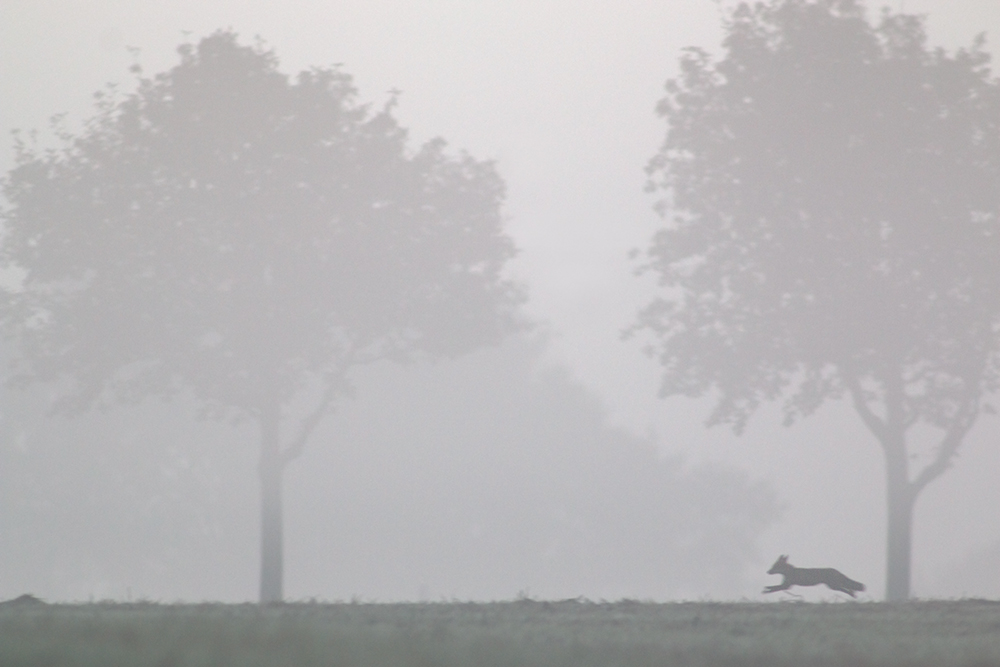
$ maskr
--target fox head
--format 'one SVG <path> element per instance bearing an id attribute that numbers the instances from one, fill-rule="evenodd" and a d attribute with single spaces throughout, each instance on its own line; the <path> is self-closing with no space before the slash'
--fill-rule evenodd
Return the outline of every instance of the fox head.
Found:
<path id="1" fill-rule="evenodd" d="M 778 558 L 768 571 L 768 574 L 780 574 L 782 570 L 784 570 L 788 562 L 788 555 L 782 555 L 778 557 Z"/>

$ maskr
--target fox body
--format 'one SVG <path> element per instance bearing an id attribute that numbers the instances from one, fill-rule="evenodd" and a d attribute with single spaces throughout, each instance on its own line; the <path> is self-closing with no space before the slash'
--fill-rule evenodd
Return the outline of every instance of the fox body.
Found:
<path id="1" fill-rule="evenodd" d="M 763 594 L 789 589 L 793 586 L 810 586 L 822 584 L 833 590 L 849 594 L 853 599 L 858 591 L 865 591 L 865 585 L 848 577 L 837 570 L 832 568 L 800 568 L 789 564 L 787 555 L 781 555 L 768 571 L 768 574 L 780 574 L 783 578 L 782 583 L 765 587 Z"/>

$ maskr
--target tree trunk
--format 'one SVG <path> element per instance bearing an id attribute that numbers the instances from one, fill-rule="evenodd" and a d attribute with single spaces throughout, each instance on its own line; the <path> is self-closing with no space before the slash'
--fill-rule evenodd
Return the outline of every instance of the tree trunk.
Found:
<path id="1" fill-rule="evenodd" d="M 260 418 L 261 434 L 261 452 L 259 464 L 259 471 L 261 486 L 261 519 L 260 532 L 261 546 L 260 603 L 282 602 L 283 596 L 283 537 L 282 482 L 283 465 L 280 448 L 280 405 L 265 406 Z"/>
<path id="2" fill-rule="evenodd" d="M 886 600 L 891 602 L 908 600 L 910 594 L 912 543 L 912 525 L 913 511 L 916 495 L 908 477 L 908 469 L 905 443 L 901 437 L 898 442 L 885 443 L 887 488 L 887 507 Z"/>
<path id="3" fill-rule="evenodd" d="M 908 415 L 904 403 L 906 399 L 902 373 L 898 371 L 894 373 L 887 373 L 884 382 L 885 417 L 879 417 L 873 410 L 857 376 L 849 375 L 844 376 L 855 407 L 864 422 L 878 439 L 885 455 L 886 467 L 887 495 L 886 601 L 905 601 L 910 597 L 913 511 L 916 499 L 925 486 L 944 472 L 979 414 L 979 386 L 969 380 L 967 393 L 962 398 L 952 422 L 946 429 L 935 459 L 911 479 L 905 433 L 914 422 L 912 413 Z"/>

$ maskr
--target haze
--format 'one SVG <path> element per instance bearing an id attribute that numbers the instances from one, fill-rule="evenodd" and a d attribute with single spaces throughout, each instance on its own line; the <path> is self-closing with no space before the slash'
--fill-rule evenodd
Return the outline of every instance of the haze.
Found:
<path id="1" fill-rule="evenodd" d="M 129 66 L 137 62 L 148 76 L 176 65 L 176 47 L 224 27 L 273 47 L 285 73 L 339 63 L 354 78 L 362 100 L 380 106 L 399 89 L 397 116 L 416 145 L 436 135 L 479 159 L 493 159 L 507 186 L 505 227 L 520 251 L 507 273 L 527 288 L 526 315 L 541 325 L 534 335 L 450 361 L 398 367 L 385 362 L 352 374 L 358 390 L 327 418 L 285 476 L 286 597 L 290 599 L 499 599 L 516 597 L 759 598 L 767 567 L 780 552 L 799 565 L 834 566 L 867 583 L 874 596 L 884 588 L 885 534 L 883 456 L 848 404 L 837 404 L 790 428 L 781 427 L 780 405 L 764 406 L 739 438 L 723 427 L 704 428 L 711 401 L 656 397 L 660 368 L 620 335 L 655 292 L 652 279 L 635 277 L 629 250 L 644 247 L 660 224 L 642 170 L 662 142 L 666 126 L 653 110 L 686 45 L 718 50 L 722 7 L 711 0 L 616 3 L 592 2 L 153 2 L 74 2 L 9 0 L 0 7 L 0 129 L 44 129 L 51 114 L 65 113 L 72 132 L 92 113 L 92 94 L 110 80 L 130 91 Z M 132 598 L 241 601 L 255 598 L 258 566 L 256 452 L 251 426 L 199 420 L 189 399 L 90 413 L 69 421 L 42 416 L 46 388 L 5 393 L 2 428 L 0 599 L 30 592 L 49 600 Z M 983 417 L 968 436 L 954 467 L 919 497 L 915 522 L 913 593 L 917 596 L 1000 596 L 1000 491 L 996 417 Z M 992 54 L 1000 35 L 1000 3 L 984 0 L 906 1 L 892 8 L 927 14 L 930 41 L 953 50 L 986 31 Z M 692 549 L 681 543 L 695 519 L 659 511 L 689 503 L 691 516 L 734 517 L 763 531 L 735 540 L 746 553 L 713 554 L 708 541 Z M 588 507 L 593 503 L 648 513 L 633 524 Z M 754 501 L 744 517 L 724 497 L 732 488 Z M 13 166 L 12 140 L 0 144 L 0 174 Z M 570 515 L 588 530 L 557 533 Z M 632 488 L 663 488 L 661 496 L 624 493 Z"/>

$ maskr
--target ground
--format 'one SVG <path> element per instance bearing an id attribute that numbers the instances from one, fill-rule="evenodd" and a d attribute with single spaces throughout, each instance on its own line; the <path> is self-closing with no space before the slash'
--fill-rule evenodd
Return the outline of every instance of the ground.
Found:
<path id="1" fill-rule="evenodd" d="M 812 665 L 974 666 L 1000 665 L 1000 602 L 983 600 L 917 601 L 906 603 L 733 603 L 693 602 L 658 604 L 632 601 L 598 602 L 579 600 L 548 602 L 525 600 L 491 603 L 336 604 L 302 603 L 276 605 L 180 605 L 99 603 L 78 605 L 47 605 L 39 602 L 0 605 L 0 665 L 39 665 L 288 666 L 482 665 L 492 667 L 619 665 L 623 667 L 663 666 Z"/>

